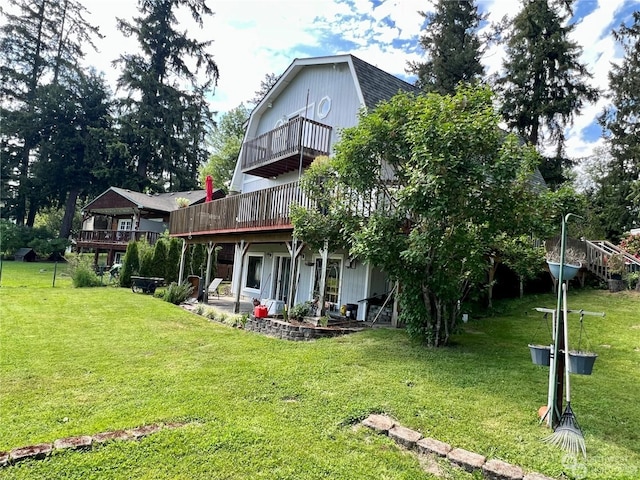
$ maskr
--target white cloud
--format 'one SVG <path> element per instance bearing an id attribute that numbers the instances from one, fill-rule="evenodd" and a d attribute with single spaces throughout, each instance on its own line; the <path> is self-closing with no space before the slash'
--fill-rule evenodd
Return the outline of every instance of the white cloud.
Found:
<path id="1" fill-rule="evenodd" d="M 415 42 L 422 33 L 423 17 L 416 12 L 434 8 L 423 0 L 385 0 L 375 8 L 371 0 L 209 0 L 214 16 L 205 20 L 204 29 L 200 30 L 187 15 L 179 15 L 190 36 L 203 40 L 213 39 L 211 49 L 220 71 L 220 80 L 211 101 L 212 109 L 224 112 L 252 98 L 266 73 L 282 73 L 295 57 L 351 53 L 393 74 L 406 76 L 406 62 L 422 59 L 420 48 L 411 53 L 397 46 L 403 42 Z M 592 85 L 606 89 L 611 62 L 619 60 L 620 50 L 612 39 L 610 28 L 618 26 L 620 10 L 629 6 L 629 0 L 597 0 L 596 8 L 579 21 L 572 38 L 583 47 L 582 61 L 587 63 L 593 76 Z M 86 19 L 99 26 L 106 38 L 98 43 L 100 53 L 87 52 L 87 62 L 105 73 L 108 81 L 114 86 L 118 73 L 110 63 L 122 54 L 134 52 L 137 48 L 135 39 L 126 38 L 116 29 L 116 16 L 129 20 L 138 15 L 136 2 L 132 0 L 80 0 L 91 13 Z M 567 150 L 571 156 L 582 156 L 600 139 L 586 139 L 585 130 L 607 102 L 602 98 L 597 104 L 587 106 L 568 131 Z M 521 7 L 521 3 L 514 0 L 478 0 L 479 9 L 489 15 L 489 21 L 498 21 L 506 15 L 514 16 Z M 488 74 L 497 73 L 502 67 L 504 48 L 496 45 L 483 58 Z M 351 49 L 348 42 L 352 42 L 357 48 Z"/>

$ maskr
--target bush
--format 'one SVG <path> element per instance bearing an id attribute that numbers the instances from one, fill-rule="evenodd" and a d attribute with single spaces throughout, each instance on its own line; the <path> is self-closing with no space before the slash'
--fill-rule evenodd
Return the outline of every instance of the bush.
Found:
<path id="1" fill-rule="evenodd" d="M 77 288 L 94 287 L 101 285 L 101 281 L 95 272 L 91 261 L 78 255 L 71 255 L 67 257 L 68 259 L 68 272 L 71 276 L 73 285 Z"/>
<path id="2" fill-rule="evenodd" d="M 139 265 L 138 246 L 137 242 L 130 242 L 127 247 L 127 248 L 120 273 L 120 287 L 131 288 L 131 276 L 137 274 L 139 270 Z"/>
<path id="3" fill-rule="evenodd" d="M 175 238 L 171 238 L 170 240 L 168 253 L 165 271 L 164 275 L 165 281 L 168 284 L 172 282 L 177 282 L 179 277 L 179 270 L 181 255 L 181 249 L 182 241 Z"/>
<path id="4" fill-rule="evenodd" d="M 193 286 L 188 282 L 184 282 L 181 284 L 177 284 L 176 282 L 172 282 L 165 291 L 164 296 L 164 300 L 173 304 L 178 305 L 186 300 L 190 297 L 193 292 Z"/>
<path id="5" fill-rule="evenodd" d="M 312 308 L 312 304 L 310 301 L 306 301 L 306 302 L 298 304 L 292 307 L 289 312 L 288 317 L 294 319 L 301 319 L 309 314 Z"/>

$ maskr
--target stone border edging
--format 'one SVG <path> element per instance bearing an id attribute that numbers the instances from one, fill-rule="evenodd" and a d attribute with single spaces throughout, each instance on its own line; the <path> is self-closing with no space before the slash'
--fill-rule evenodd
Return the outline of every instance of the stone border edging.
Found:
<path id="1" fill-rule="evenodd" d="M 16 464 L 24 460 L 40 460 L 44 459 L 55 451 L 60 450 L 89 450 L 92 446 L 116 440 L 129 441 L 138 440 L 164 429 L 177 429 L 196 422 L 174 422 L 165 424 L 156 424 L 146 425 L 130 429 L 103 432 L 89 436 L 85 435 L 69 437 L 58 439 L 51 443 L 43 443 L 15 448 L 9 451 L 0 451 L 0 467 L 4 467 Z"/>
<path id="2" fill-rule="evenodd" d="M 377 432 L 388 436 L 400 445 L 410 450 L 414 450 L 421 454 L 431 454 L 448 459 L 450 463 L 471 473 L 478 470 L 482 471 L 484 477 L 490 480 L 554 480 L 537 472 L 524 473 L 523 468 L 495 459 L 487 459 L 482 455 L 459 448 L 455 448 L 450 445 L 435 439 L 423 437 L 419 432 L 402 426 L 386 415 L 372 414 L 362 421 L 363 425 Z"/>

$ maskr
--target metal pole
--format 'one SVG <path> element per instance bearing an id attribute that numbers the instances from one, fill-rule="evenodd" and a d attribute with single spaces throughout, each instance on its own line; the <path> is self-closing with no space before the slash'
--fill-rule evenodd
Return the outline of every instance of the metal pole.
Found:
<path id="1" fill-rule="evenodd" d="M 54 264 L 54 270 L 52 286 L 54 289 L 55 285 L 55 281 L 56 279 L 57 267 L 58 263 L 57 260 Z"/>

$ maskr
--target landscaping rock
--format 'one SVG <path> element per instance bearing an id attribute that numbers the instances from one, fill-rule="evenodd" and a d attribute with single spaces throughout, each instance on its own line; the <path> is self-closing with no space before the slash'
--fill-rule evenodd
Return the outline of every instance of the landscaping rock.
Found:
<path id="1" fill-rule="evenodd" d="M 485 456 L 459 448 L 455 448 L 446 455 L 450 462 L 458 466 L 471 473 L 482 468 L 486 460 Z"/>
<path id="2" fill-rule="evenodd" d="M 372 414 L 363 421 L 362 424 L 367 427 L 377 431 L 381 433 L 387 434 L 390 429 L 395 425 L 394 421 L 388 416 L 376 414 Z"/>
<path id="3" fill-rule="evenodd" d="M 93 439 L 89 436 L 74 436 L 55 440 L 53 445 L 55 449 L 61 450 L 62 449 L 86 449 L 91 447 Z"/>
<path id="4" fill-rule="evenodd" d="M 0 452 L 0 467 L 3 467 L 8 465 L 9 463 L 9 452 Z"/>
<path id="5" fill-rule="evenodd" d="M 438 440 L 430 438 L 422 438 L 416 443 L 416 447 L 419 453 L 426 454 L 434 454 L 442 457 L 446 457 L 448 453 L 452 450 L 452 446 Z"/>
<path id="6" fill-rule="evenodd" d="M 523 470 L 519 467 L 510 464 L 496 459 L 489 460 L 482 466 L 483 474 L 488 480 L 522 480 L 524 475 Z"/>
<path id="7" fill-rule="evenodd" d="M 529 472 L 531 473 L 527 473 L 524 477 L 523 480 L 554 480 L 550 477 L 548 477 L 539 473 L 533 472 Z"/>
<path id="8" fill-rule="evenodd" d="M 51 453 L 53 448 L 52 444 L 48 443 L 39 444 L 12 449 L 9 455 L 12 462 L 17 462 L 28 459 L 42 459 Z"/>
<path id="9" fill-rule="evenodd" d="M 132 439 L 132 435 L 127 432 L 128 431 L 122 430 L 118 430 L 116 431 L 104 432 L 93 435 L 93 443 L 102 443 L 115 440 L 128 440 Z"/>
<path id="10" fill-rule="evenodd" d="M 406 447 L 407 448 L 412 449 L 415 447 L 416 443 L 423 436 L 418 432 L 413 430 L 402 426 L 396 425 L 388 431 L 389 437 L 393 439 L 398 443 Z"/>
<path id="11" fill-rule="evenodd" d="M 161 425 L 152 424 L 154 425 L 148 425 L 128 430 L 127 431 L 131 436 L 132 438 L 137 440 L 157 432 L 161 429 Z"/>

